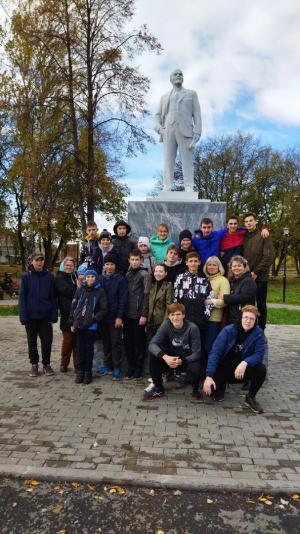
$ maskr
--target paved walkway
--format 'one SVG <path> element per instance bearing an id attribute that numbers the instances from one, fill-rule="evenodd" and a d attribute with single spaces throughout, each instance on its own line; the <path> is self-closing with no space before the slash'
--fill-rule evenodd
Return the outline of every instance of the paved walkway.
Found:
<path id="1" fill-rule="evenodd" d="M 15 317 L 0 318 L 1 357 L 0 362 L 0 474 L 70 480 L 107 480 L 124 484 L 160 485 L 178 488 L 213 489 L 255 489 L 261 491 L 300 491 L 300 328 L 296 326 L 268 326 L 267 333 L 269 340 L 270 378 L 258 396 L 265 409 L 264 415 L 256 415 L 241 407 L 240 385 L 229 386 L 224 403 L 218 404 L 208 401 L 201 405 L 190 404 L 190 390 L 170 390 L 165 398 L 147 404 L 140 401 L 144 385 L 131 382 L 112 383 L 110 377 L 96 378 L 90 386 L 75 385 L 73 370 L 65 374 L 58 373 L 53 377 L 40 376 L 37 380 L 29 377 L 24 329 Z M 54 367 L 58 370 L 60 335 L 56 324 L 53 357 Z"/>

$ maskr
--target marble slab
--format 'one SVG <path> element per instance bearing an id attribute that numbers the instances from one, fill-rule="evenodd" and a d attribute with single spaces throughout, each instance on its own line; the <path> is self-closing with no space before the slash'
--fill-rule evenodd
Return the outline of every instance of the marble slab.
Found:
<path id="1" fill-rule="evenodd" d="M 226 202 L 212 202 L 208 200 L 186 201 L 165 201 L 153 199 L 144 201 L 128 201 L 128 221 L 132 229 L 131 236 L 136 239 L 141 235 L 150 237 L 154 233 L 158 224 L 165 223 L 170 227 L 170 235 L 173 241 L 177 242 L 180 231 L 187 228 L 192 232 L 199 227 L 200 220 L 204 217 L 208 217 L 213 220 L 215 229 L 221 228 L 225 225 L 226 219 Z"/>

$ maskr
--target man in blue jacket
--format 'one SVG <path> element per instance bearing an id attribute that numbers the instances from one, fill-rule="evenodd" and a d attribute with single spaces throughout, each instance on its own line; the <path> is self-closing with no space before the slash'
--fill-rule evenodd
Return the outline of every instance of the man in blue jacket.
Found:
<path id="1" fill-rule="evenodd" d="M 53 335 L 52 323 L 57 322 L 57 309 L 54 286 L 54 276 L 45 267 L 45 260 L 43 254 L 38 252 L 33 255 L 31 264 L 28 269 L 23 275 L 21 283 L 19 298 L 19 312 L 20 322 L 25 326 L 27 335 L 28 344 L 29 358 L 31 365 L 30 377 L 38 377 L 38 368 L 39 356 L 37 346 L 37 336 L 41 341 L 41 347 L 43 368 L 43 372 L 47 375 L 53 375 L 54 372 L 50 364 L 51 351 Z"/>
<path id="2" fill-rule="evenodd" d="M 234 381 L 250 381 L 249 390 L 245 398 L 244 404 L 256 413 L 264 413 L 262 408 L 255 398 L 257 393 L 263 384 L 266 376 L 266 368 L 263 362 L 265 348 L 263 331 L 257 325 L 258 311 L 256 307 L 251 305 L 247 305 L 242 308 L 241 319 L 236 323 L 228 326 L 223 329 L 217 337 L 209 354 L 206 372 L 206 378 L 203 387 L 204 392 L 208 395 L 214 395 L 215 400 L 222 401 L 224 397 L 227 382 Z"/>

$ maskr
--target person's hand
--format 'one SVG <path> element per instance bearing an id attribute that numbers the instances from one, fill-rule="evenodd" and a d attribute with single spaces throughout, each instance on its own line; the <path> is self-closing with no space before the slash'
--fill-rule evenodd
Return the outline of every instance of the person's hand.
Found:
<path id="1" fill-rule="evenodd" d="M 141 316 L 139 320 L 139 325 L 142 326 L 146 325 L 147 321 L 147 317 L 143 316 Z"/>
<path id="2" fill-rule="evenodd" d="M 268 230 L 268 229 L 265 228 L 261 230 L 261 236 L 264 238 L 268 238 L 270 234 Z"/>
<path id="3" fill-rule="evenodd" d="M 257 278 L 257 274 L 253 272 L 251 272 L 252 279 L 255 281 Z"/>
<path id="4" fill-rule="evenodd" d="M 121 328 L 123 323 L 121 318 L 116 318 L 115 321 L 115 328 Z"/>
<path id="5" fill-rule="evenodd" d="M 81 287 L 83 279 L 84 279 L 84 275 L 78 275 L 77 280 L 77 287 Z"/>
<path id="6" fill-rule="evenodd" d="M 75 333 L 76 329 L 73 325 L 69 327 L 71 328 L 70 329 L 72 333 Z"/>
<path id="7" fill-rule="evenodd" d="M 178 367 L 182 362 L 182 360 L 176 356 L 170 356 L 165 354 L 162 359 L 164 360 L 169 367 L 173 369 Z M 178 359 L 181 362 L 179 363 L 178 364 Z"/>
<path id="8" fill-rule="evenodd" d="M 247 363 L 244 361 L 242 361 L 236 368 L 234 374 L 235 378 L 238 380 L 242 380 L 244 377 L 247 366 Z"/>
<path id="9" fill-rule="evenodd" d="M 195 147 L 200 138 L 200 135 L 198 134 L 194 134 L 193 138 L 189 146 L 189 150 L 193 150 Z"/>
<path id="10" fill-rule="evenodd" d="M 216 390 L 216 385 L 214 381 L 211 377 L 206 377 L 206 378 L 203 385 L 203 390 L 205 393 L 205 394 L 210 396 L 212 393 L 212 389 L 215 390 Z"/>
<path id="11" fill-rule="evenodd" d="M 205 305 L 209 305 L 212 304 L 212 300 L 210 299 L 205 299 L 204 302 Z"/>

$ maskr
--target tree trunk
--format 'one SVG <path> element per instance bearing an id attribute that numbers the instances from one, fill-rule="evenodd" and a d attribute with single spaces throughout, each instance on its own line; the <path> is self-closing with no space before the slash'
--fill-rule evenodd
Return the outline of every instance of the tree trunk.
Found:
<path id="1" fill-rule="evenodd" d="M 88 94 L 87 119 L 88 145 L 87 172 L 87 216 L 89 222 L 94 220 L 95 205 L 94 194 L 94 126 L 93 95 L 92 65 L 93 59 L 92 45 L 91 28 L 91 11 L 90 4 L 87 8 L 87 47 L 86 51 L 87 59 L 87 71 L 86 69 Z"/>
<path id="2" fill-rule="evenodd" d="M 61 251 L 65 244 L 65 241 L 61 236 L 59 244 L 55 252 L 55 253 L 52 258 L 51 265 L 51 270 L 53 270 L 57 261 L 59 257 L 59 255 Z"/>

